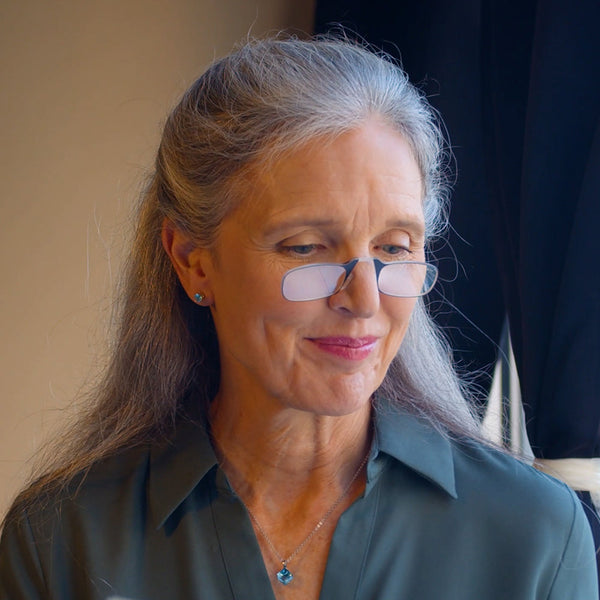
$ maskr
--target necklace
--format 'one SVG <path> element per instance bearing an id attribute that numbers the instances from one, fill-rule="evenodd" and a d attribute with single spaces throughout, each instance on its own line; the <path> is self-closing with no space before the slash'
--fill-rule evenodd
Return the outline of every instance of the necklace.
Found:
<path id="1" fill-rule="evenodd" d="M 247 511 L 270 548 L 274 554 L 282 564 L 282 568 L 276 574 L 277 580 L 284 585 L 288 585 L 292 581 L 294 576 L 286 566 L 310 541 L 325 523 L 349 492 L 353 484 L 363 469 L 368 459 L 370 453 L 368 451 L 348 484 L 339 497 L 318 522 L 314 528 L 292 552 L 287 558 L 283 558 L 276 549 L 266 532 L 260 524 L 251 510 L 246 506 Z"/>

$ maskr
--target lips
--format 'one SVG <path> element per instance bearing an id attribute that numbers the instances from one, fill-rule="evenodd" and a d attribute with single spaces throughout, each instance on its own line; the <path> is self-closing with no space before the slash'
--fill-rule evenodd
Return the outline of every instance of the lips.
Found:
<path id="1" fill-rule="evenodd" d="M 378 339 L 376 336 L 368 336 L 357 338 L 342 336 L 331 337 L 309 338 L 309 340 L 317 346 L 321 350 L 327 353 L 349 360 L 362 360 L 368 357 L 375 347 Z"/>

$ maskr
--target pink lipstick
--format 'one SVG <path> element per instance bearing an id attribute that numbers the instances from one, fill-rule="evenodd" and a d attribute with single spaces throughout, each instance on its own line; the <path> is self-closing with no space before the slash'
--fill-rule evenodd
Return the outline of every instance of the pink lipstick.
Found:
<path id="1" fill-rule="evenodd" d="M 309 338 L 318 348 L 328 353 L 348 360 L 359 361 L 368 357 L 373 350 L 377 342 L 378 338 L 374 336 L 369 336 L 356 338 L 341 336 L 331 337 Z"/>

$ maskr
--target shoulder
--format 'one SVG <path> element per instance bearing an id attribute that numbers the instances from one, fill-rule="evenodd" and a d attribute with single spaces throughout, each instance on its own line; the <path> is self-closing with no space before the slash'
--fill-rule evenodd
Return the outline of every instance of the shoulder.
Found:
<path id="1" fill-rule="evenodd" d="M 125 498 L 136 498 L 140 499 L 144 496 L 149 464 L 150 448 L 146 446 L 140 446 L 122 451 L 115 455 L 97 462 L 90 467 L 72 477 L 65 483 L 58 478 L 54 480 L 50 478 L 47 483 L 34 483 L 35 496 L 32 500 L 22 501 L 18 498 L 7 514 L 5 521 L 5 533 L 13 527 L 19 528 L 26 522 L 33 532 L 50 534 L 56 527 L 58 522 L 64 523 L 70 520 L 80 523 L 84 515 L 98 516 L 105 512 L 107 507 L 114 506 L 116 502 L 122 503 Z"/>
<path id="2" fill-rule="evenodd" d="M 518 509 L 540 511 L 552 515 L 554 511 L 572 513 L 574 501 L 572 492 L 562 483 L 538 471 L 524 462 L 507 453 L 475 439 L 452 437 L 422 417 L 399 411 L 380 411 L 375 420 L 377 449 L 396 459 L 398 463 L 422 476 L 422 481 L 432 483 L 457 500 L 458 505 L 483 505 L 483 510 L 507 514 Z"/>
<path id="3" fill-rule="evenodd" d="M 197 440 L 207 437 L 194 422 L 181 422 L 170 436 L 157 437 L 124 449 L 95 462 L 64 482 L 65 478 L 49 476 L 50 485 L 34 484 L 35 499 L 25 502 L 17 501 L 10 510 L 6 520 L 7 525 L 20 519 L 25 513 L 32 524 L 41 524 L 55 520 L 58 514 L 62 522 L 72 514 L 75 519 L 79 512 L 100 520 L 105 515 L 109 516 L 118 512 L 125 518 L 127 512 L 132 511 L 139 515 L 148 501 L 151 477 L 161 476 L 161 485 L 174 484 L 176 479 L 192 467 L 192 457 L 208 453 Z"/>
<path id="4" fill-rule="evenodd" d="M 547 583 L 549 591 L 548 598 L 597 597 L 597 571 L 594 545 L 589 524 L 580 501 L 572 489 L 562 482 L 543 473 L 526 463 L 498 450 L 478 444 L 453 444 L 453 450 L 458 501 L 462 503 L 477 526 L 493 537 L 496 549 L 505 552 L 512 548 L 512 552 L 518 552 L 521 567 L 531 563 L 530 572 Z"/>
<path id="5" fill-rule="evenodd" d="M 524 552 L 534 553 L 538 556 L 552 555 L 557 562 L 567 568 L 570 559 L 580 564 L 587 559 L 595 564 L 593 545 L 590 527 L 578 497 L 566 484 L 539 471 L 527 463 L 496 449 L 473 443 L 462 444 L 454 443 L 453 448 L 454 464 L 458 502 L 462 504 L 474 520 L 489 532 L 496 532 L 497 544 L 513 544 Z"/>
<path id="6" fill-rule="evenodd" d="M 474 442 L 452 442 L 452 450 L 457 493 L 466 499 L 487 498 L 488 508 L 505 506 L 513 512 L 521 510 L 533 512 L 543 518 L 557 518 L 562 515 L 568 518 L 578 504 L 577 498 L 570 488 L 560 481 L 542 473 L 526 462 L 500 450 Z"/>
<path id="7" fill-rule="evenodd" d="M 40 485 L 34 500 L 16 502 L 7 514 L 0 542 L 0 597 L 38 598 L 54 596 L 49 591 L 57 580 L 67 587 L 73 574 L 71 567 L 74 558 L 81 563 L 97 548 L 111 546 L 111 552 L 117 552 L 132 530 L 126 531 L 118 524 L 125 522 L 133 526 L 144 519 L 146 500 L 145 490 L 148 468 L 149 448 L 137 447 L 97 463 L 62 486 Z"/>
<path id="8" fill-rule="evenodd" d="M 214 459 L 206 434 L 197 423 L 185 421 L 179 424 L 171 437 L 151 440 L 126 449 L 96 462 L 63 485 L 37 485 L 35 498 L 26 502 L 17 500 L 6 517 L 3 538 L 7 538 L 11 532 L 21 532 L 24 523 L 36 539 L 79 538 L 92 534 L 118 536 L 117 530 L 143 529 L 150 520 L 157 520 L 151 512 L 169 499 L 172 494 L 182 498 L 207 470 L 204 465 L 213 465 Z"/>
<path id="9" fill-rule="evenodd" d="M 198 489 L 198 497 L 205 492 L 212 480 L 207 478 L 207 487 L 198 485 L 215 461 L 207 436 L 195 423 L 182 423 L 170 439 L 130 448 L 97 463 L 62 487 L 47 490 L 33 501 L 16 503 L 7 519 L 0 544 L 0 598 L 10 597 L 66 597 L 65 589 L 88 589 L 91 581 L 102 588 L 107 577 L 126 582 L 133 575 L 130 567 L 143 557 L 152 544 L 162 543 L 164 531 L 159 525 L 181 505 L 196 498 L 194 490 Z M 35 589 L 35 594 L 27 595 L 25 589 Z"/>

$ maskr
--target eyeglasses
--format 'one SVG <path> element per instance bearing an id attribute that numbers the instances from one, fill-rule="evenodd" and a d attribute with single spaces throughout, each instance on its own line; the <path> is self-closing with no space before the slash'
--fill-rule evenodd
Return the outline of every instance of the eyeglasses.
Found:
<path id="1" fill-rule="evenodd" d="M 379 292 L 393 297 L 410 298 L 423 296 L 432 289 L 436 281 L 438 272 L 437 267 L 429 263 L 412 261 L 400 261 L 385 263 L 375 258 L 355 258 L 344 264 L 332 263 L 318 263 L 300 266 L 290 270 L 284 276 L 282 282 L 282 294 L 288 301 L 305 301 L 325 298 L 340 292 L 349 282 L 352 271 L 359 262 L 372 262 L 375 269 L 376 280 Z"/>

